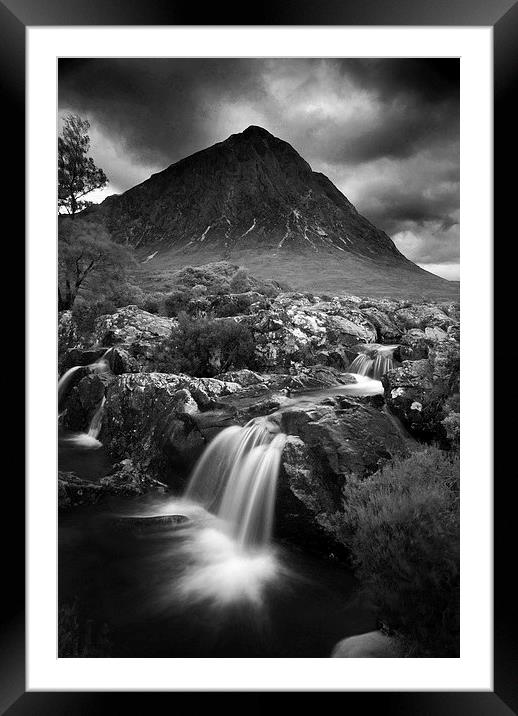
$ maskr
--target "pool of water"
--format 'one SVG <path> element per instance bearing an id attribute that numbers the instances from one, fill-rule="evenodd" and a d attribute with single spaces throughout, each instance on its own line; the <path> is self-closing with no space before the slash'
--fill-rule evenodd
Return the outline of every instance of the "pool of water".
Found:
<path id="1" fill-rule="evenodd" d="M 259 550 L 244 549 L 236 543 L 223 522 L 199 506 L 176 497 L 149 495 L 138 498 L 114 498 L 92 506 L 84 506 L 59 516 L 59 606 L 75 606 L 80 623 L 96 633 L 106 624 L 110 648 L 101 655 L 116 657 L 328 657 L 338 640 L 376 628 L 374 615 L 359 592 L 357 580 L 343 564 L 276 542 Z M 95 481 L 108 473 L 113 463 L 103 445 L 86 445 L 81 435 L 59 431 L 59 467 Z M 360 384 L 329 389 L 330 394 L 371 394 L 380 388 L 367 378 Z M 313 394 L 295 396 L 291 402 L 315 399 Z M 183 521 L 169 518 L 181 514 Z"/>
<path id="2" fill-rule="evenodd" d="M 104 447 L 101 443 L 83 440 L 86 436 L 82 433 L 77 433 L 59 428 L 58 435 L 58 453 L 59 471 L 74 471 L 78 476 L 93 482 L 97 481 L 109 472 L 113 463 Z"/>
<path id="3" fill-rule="evenodd" d="M 107 624 L 110 642 L 110 657 L 328 657 L 337 641 L 347 636 L 375 628 L 374 617 L 359 595 L 357 582 L 345 566 L 278 544 L 260 552 L 242 553 L 215 518 L 202 510 L 165 497 L 160 500 L 147 498 L 117 500 L 102 508 L 92 507 L 62 515 L 59 527 L 59 604 L 70 604 L 76 600 L 83 616 L 97 625 Z M 188 514 L 187 524 L 174 525 L 147 519 L 139 520 L 134 516 L 174 514 Z"/>

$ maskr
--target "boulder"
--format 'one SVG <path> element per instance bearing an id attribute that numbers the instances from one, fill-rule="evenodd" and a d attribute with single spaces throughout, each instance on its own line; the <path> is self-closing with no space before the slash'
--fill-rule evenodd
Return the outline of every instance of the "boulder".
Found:
<path id="1" fill-rule="evenodd" d="M 375 472 L 381 464 L 393 455 L 405 452 L 405 440 L 383 409 L 383 396 L 353 397 L 337 395 L 310 402 L 300 403 L 281 409 L 278 416 L 280 428 L 285 433 L 299 436 L 310 450 L 324 473 L 333 480 L 340 492 L 345 476 L 353 474 L 360 477 Z"/>
<path id="2" fill-rule="evenodd" d="M 404 656 L 403 650 L 401 644 L 395 637 L 389 636 L 380 631 L 373 631 L 362 634 L 346 638 L 337 643 L 332 652 L 331 657 L 334 658 L 399 658 Z"/>
<path id="3" fill-rule="evenodd" d="M 289 437 L 283 451 L 277 502 L 277 522 L 279 533 L 306 547 L 340 550 L 344 528 L 342 488 L 349 476 L 365 477 L 375 471 L 395 454 L 406 454 L 409 448 L 408 439 L 384 410 L 382 396 L 353 398 L 336 395 L 311 402 L 283 407 L 271 417 Z"/>
<path id="4" fill-rule="evenodd" d="M 393 320 L 400 329 L 407 330 L 414 328 L 424 329 L 427 327 L 439 327 L 445 330 L 457 321 L 448 315 L 435 304 L 426 304 L 413 304 L 396 310 L 393 315 Z"/>
<path id="5" fill-rule="evenodd" d="M 420 360 L 428 358 L 429 348 L 425 333 L 422 329 L 416 328 L 412 328 L 405 332 L 401 338 L 399 343 L 399 347 L 396 352 L 396 356 L 400 361 L 411 360 Z"/>
<path id="6" fill-rule="evenodd" d="M 106 347 L 84 349 L 75 347 L 66 350 L 62 360 L 61 367 L 62 371 L 65 372 L 75 366 L 88 366 L 95 363 L 97 361 L 104 355 L 107 349 Z"/>
<path id="7" fill-rule="evenodd" d="M 221 381 L 235 383 L 242 387 L 247 387 L 259 384 L 264 383 L 263 376 L 248 369 L 242 369 L 221 374 L 215 376 L 215 378 Z"/>
<path id="8" fill-rule="evenodd" d="M 80 342 L 79 334 L 77 325 L 70 310 L 68 310 L 59 312 L 58 319 L 58 348 L 60 355 L 68 349 L 77 346 Z"/>
<path id="9" fill-rule="evenodd" d="M 108 314 L 98 317 L 95 321 L 93 335 L 94 340 L 100 345 L 114 346 L 120 344 L 127 345 L 137 343 L 145 344 L 156 340 L 165 338 L 169 336 L 174 323 L 172 319 L 156 315 L 143 310 L 133 305 L 120 308 L 113 314 Z"/>
<path id="10" fill-rule="evenodd" d="M 94 483 L 78 476 L 73 472 L 67 472 L 59 471 L 58 476 L 58 511 L 67 511 L 80 505 L 95 504 L 106 497 L 123 496 L 139 496 L 152 491 L 167 492 L 167 486 L 149 476 L 134 465 L 131 460 L 126 459 L 115 465 L 109 475 Z"/>
<path id="11" fill-rule="evenodd" d="M 113 374 L 107 373 L 89 373 L 81 378 L 65 400 L 66 411 L 63 417 L 63 423 L 66 428 L 73 430 L 86 430 L 93 416 L 106 393 L 107 388 L 114 378 Z"/>
<path id="12" fill-rule="evenodd" d="M 398 342 L 402 336 L 402 331 L 391 318 L 388 313 L 375 306 L 369 306 L 363 307 L 363 304 L 361 307 L 361 313 L 370 321 L 377 331 L 377 340 L 383 343 L 387 343 Z"/>
<path id="13" fill-rule="evenodd" d="M 382 377 L 385 397 L 389 410 L 401 420 L 405 426 L 414 436 L 426 440 L 442 439 L 444 435 L 444 427 L 440 424 L 443 418 L 442 407 L 445 397 L 441 401 L 440 396 L 434 389 L 433 372 L 431 361 L 427 360 L 417 360 L 413 361 L 404 361 L 401 366 L 389 372 Z"/>
<path id="14" fill-rule="evenodd" d="M 101 489 L 101 496 L 139 496 L 154 491 L 164 494 L 168 489 L 166 484 L 154 479 L 140 469 L 129 459 L 125 459 L 115 465 L 109 475 L 102 478 L 99 482 Z"/>
<path id="15" fill-rule="evenodd" d="M 140 366 L 138 360 L 132 356 L 128 349 L 119 346 L 115 346 L 109 350 L 106 356 L 106 359 L 112 372 L 116 375 L 120 375 L 124 373 L 130 373 L 139 372 Z"/>
<path id="16" fill-rule="evenodd" d="M 146 373 L 126 374 L 115 377 L 107 389 L 102 431 L 100 438 L 115 459 L 131 458 L 136 466 L 157 478 L 182 482 L 205 446 L 207 440 L 196 419 L 200 409 L 215 408 L 220 400 L 241 390 L 237 383 L 226 382 L 211 378 L 194 378 L 180 374 Z"/>
<path id="17" fill-rule="evenodd" d="M 103 345 L 119 349 L 111 357 L 107 354 L 114 371 L 118 374 L 141 371 L 153 371 L 160 360 L 162 348 L 162 343 L 170 334 L 177 322 L 172 319 L 150 313 L 135 306 L 131 305 L 119 309 L 114 313 L 101 316 L 96 319 L 90 339 L 93 345 Z"/>
<path id="18" fill-rule="evenodd" d="M 271 368 L 289 367 L 290 362 L 304 360 L 305 364 L 316 362 L 322 358 L 322 351 L 337 350 L 343 347 L 361 342 L 373 342 L 377 337 L 376 329 L 356 307 L 344 306 L 338 302 L 324 303 L 314 302 L 307 297 L 284 294 L 274 300 L 270 308 L 257 311 L 250 315 L 238 317 L 252 331 L 256 344 L 256 359 L 258 364 L 266 369 Z M 338 359 L 336 353 L 332 360 Z"/>
<path id="19" fill-rule="evenodd" d="M 84 504 L 94 504 L 101 498 L 101 488 L 99 484 L 90 482 L 77 476 L 74 472 L 70 472 L 58 471 L 58 511 L 67 511 L 77 506 Z"/>

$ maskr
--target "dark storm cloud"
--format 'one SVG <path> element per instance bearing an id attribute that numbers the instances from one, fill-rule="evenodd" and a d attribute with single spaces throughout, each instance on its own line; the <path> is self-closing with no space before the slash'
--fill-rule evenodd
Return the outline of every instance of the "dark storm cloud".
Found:
<path id="1" fill-rule="evenodd" d="M 457 60 L 395 59 L 372 60 L 354 59 L 92 59 L 59 61 L 59 110 L 77 112 L 91 119 L 92 154 L 109 176 L 111 192 L 121 192 L 171 163 L 246 128 L 250 124 L 259 124 L 294 146 L 315 170 L 324 172 L 369 219 L 388 232 L 411 260 L 433 264 L 458 261 L 459 65 Z"/>

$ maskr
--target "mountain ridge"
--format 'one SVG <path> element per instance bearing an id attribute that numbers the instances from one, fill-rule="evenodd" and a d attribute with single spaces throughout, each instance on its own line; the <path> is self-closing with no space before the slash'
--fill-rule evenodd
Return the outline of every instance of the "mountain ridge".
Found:
<path id="1" fill-rule="evenodd" d="M 322 172 L 314 172 L 306 160 L 287 142 L 276 137 L 262 127 L 251 125 L 244 131 L 177 161 L 122 194 L 109 196 L 103 203 L 86 209 L 86 214 L 104 222 L 116 241 L 133 246 L 144 260 L 153 253 L 147 265 L 162 265 L 164 255 L 173 254 L 180 264 L 198 264 L 219 259 L 253 261 L 256 271 L 258 262 L 270 263 L 271 277 L 285 280 L 281 266 L 288 261 L 302 262 L 300 270 L 313 272 L 327 264 L 343 265 L 345 282 L 355 262 L 372 264 L 373 275 L 393 271 L 419 276 L 425 284 L 448 282 L 421 269 L 402 254 L 388 235 L 362 216 L 342 192 Z"/>

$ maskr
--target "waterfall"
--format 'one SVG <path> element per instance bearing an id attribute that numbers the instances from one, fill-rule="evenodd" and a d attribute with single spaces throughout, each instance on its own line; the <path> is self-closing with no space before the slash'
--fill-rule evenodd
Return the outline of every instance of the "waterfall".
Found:
<path id="1" fill-rule="evenodd" d="M 85 366 L 78 365 L 71 368 L 65 372 L 58 382 L 58 408 L 66 394 L 68 388 L 71 382 L 72 377 L 79 369 L 83 367 L 94 373 L 101 373 L 109 371 L 109 365 L 106 357 L 113 348 L 108 348 L 103 354 L 102 356 L 92 363 Z"/>
<path id="2" fill-rule="evenodd" d="M 99 434 L 101 429 L 104 406 L 106 399 L 104 395 L 99 406 L 95 412 L 92 418 L 87 435 L 91 438 L 97 440 Z"/>
<path id="3" fill-rule="evenodd" d="M 74 373 L 79 370 L 83 366 L 74 366 L 64 373 L 64 375 L 59 379 L 58 384 L 58 406 L 63 399 L 66 390 L 69 384 Z"/>
<path id="4" fill-rule="evenodd" d="M 374 363 L 374 359 L 370 358 L 365 354 L 361 353 L 354 359 L 349 368 L 349 372 L 365 376 L 368 376 L 371 370 Z"/>
<path id="5" fill-rule="evenodd" d="M 365 350 L 367 351 L 358 354 L 349 367 L 349 372 L 372 378 L 378 380 L 389 371 L 393 369 L 394 365 L 393 352 L 399 346 L 395 345 L 381 346 L 383 345 L 372 345 Z"/>
<path id="6" fill-rule="evenodd" d="M 102 420 L 106 399 L 104 395 L 90 422 L 88 432 L 84 433 L 77 433 L 71 434 L 66 437 L 66 441 L 74 444 L 81 448 L 100 448 L 102 444 L 98 439 L 102 425 Z"/>
<path id="7" fill-rule="evenodd" d="M 254 447 L 240 464 L 233 469 L 226 487 L 218 516 L 227 523 L 233 536 L 243 547 L 268 544 L 272 533 L 277 479 L 281 457 L 286 438 L 285 434 L 278 434 L 270 443 Z"/>
<path id="8" fill-rule="evenodd" d="M 263 546 L 268 543 L 272 532 L 276 486 L 282 451 L 286 436 L 280 433 L 277 426 L 263 417 L 251 420 L 243 427 L 232 426 L 222 431 L 207 448 L 195 467 L 185 495 L 188 499 L 200 503 L 217 514 L 231 535 L 242 547 Z"/>

